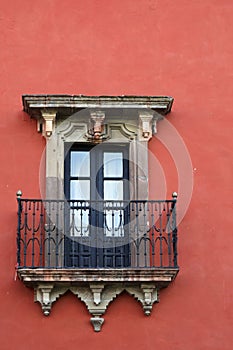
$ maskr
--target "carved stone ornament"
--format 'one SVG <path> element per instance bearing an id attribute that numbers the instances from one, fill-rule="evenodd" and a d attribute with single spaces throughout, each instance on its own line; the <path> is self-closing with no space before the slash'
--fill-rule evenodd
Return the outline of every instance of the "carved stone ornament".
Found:
<path id="1" fill-rule="evenodd" d="M 119 111 L 128 110 L 135 111 L 135 116 L 139 117 L 139 123 L 142 130 L 140 137 L 143 140 L 149 140 L 156 131 L 156 127 L 157 121 L 170 112 L 173 102 L 173 98 L 169 96 L 104 96 L 62 95 L 23 95 L 23 105 L 24 111 L 37 121 L 38 125 L 37 129 L 45 138 L 50 138 L 53 133 L 56 126 L 56 119 L 62 117 L 62 119 L 67 118 L 72 115 L 85 109 L 89 109 L 90 111 L 88 131 L 86 135 L 86 140 L 94 142 L 101 142 L 109 137 L 105 135 L 105 127 L 104 123 L 106 118 L 106 112 L 115 110 Z"/>
<path id="2" fill-rule="evenodd" d="M 114 270 L 104 269 L 93 270 L 89 269 L 37 269 L 18 269 L 18 277 L 29 287 L 34 288 L 34 301 L 40 303 L 45 316 L 49 316 L 53 304 L 57 299 L 68 291 L 72 292 L 75 295 L 85 304 L 91 316 L 90 321 L 94 328 L 94 331 L 99 332 L 104 321 L 103 315 L 106 311 L 109 304 L 119 295 L 124 291 L 135 298 L 142 306 L 145 315 L 149 316 L 152 310 L 153 304 L 159 302 L 158 294 L 160 289 L 168 286 L 174 279 L 178 273 L 178 269 L 162 269 L 118 269 Z"/>
<path id="3" fill-rule="evenodd" d="M 92 323 L 94 330 L 95 331 L 97 332 L 101 331 L 102 324 L 104 323 L 104 318 L 102 318 L 97 316 L 95 317 L 90 318 L 90 322 Z"/>
<path id="4" fill-rule="evenodd" d="M 57 112 L 55 110 L 51 110 L 47 111 L 46 110 L 42 110 L 41 113 L 43 120 L 42 133 L 44 137 L 50 137 L 52 134 L 54 129 L 56 116 Z M 41 123 L 41 120 L 40 121 Z"/>
<path id="5" fill-rule="evenodd" d="M 152 126 L 153 114 L 147 113 L 146 112 L 142 113 L 139 112 L 139 116 L 140 124 L 141 128 L 142 138 L 143 139 L 149 140 L 152 136 Z"/>
<path id="6" fill-rule="evenodd" d="M 145 315 L 149 316 L 151 313 L 153 304 L 158 301 L 158 288 L 155 283 L 132 284 L 122 283 L 108 284 L 90 283 L 83 287 L 61 287 L 51 284 L 49 285 L 41 283 L 35 289 L 35 296 L 34 301 L 40 303 L 45 316 L 49 315 L 51 310 L 52 304 L 62 295 L 67 291 L 71 292 L 84 302 L 92 317 L 90 319 L 95 331 L 99 332 L 104 321 L 103 315 L 111 301 L 124 291 L 133 296 L 136 300 L 140 302 L 143 308 Z"/>
<path id="7" fill-rule="evenodd" d="M 86 136 L 88 141 L 91 141 L 97 143 L 101 142 L 108 138 L 105 136 L 104 138 L 104 127 L 105 113 L 101 111 L 95 111 L 90 113 L 89 129 L 87 134 Z"/>

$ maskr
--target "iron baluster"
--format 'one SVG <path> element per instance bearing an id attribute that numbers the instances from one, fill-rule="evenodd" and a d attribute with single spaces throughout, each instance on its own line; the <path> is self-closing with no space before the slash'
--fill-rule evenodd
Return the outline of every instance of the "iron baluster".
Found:
<path id="1" fill-rule="evenodd" d="M 23 264 L 25 268 L 27 265 L 27 242 L 28 244 L 27 239 L 27 230 L 29 229 L 28 224 L 28 201 L 25 201 L 24 218 L 24 240 L 23 238 L 24 244 L 24 262 Z"/>
<path id="2" fill-rule="evenodd" d="M 139 214 L 138 203 L 136 203 L 136 238 L 135 242 L 136 246 L 136 267 L 139 267 L 140 263 L 139 265 L 140 258 L 139 253 L 140 246 L 139 235 Z"/>
<path id="3" fill-rule="evenodd" d="M 121 247 L 125 244 L 124 240 L 125 238 L 123 233 L 124 225 L 122 210 L 120 208 L 119 213 L 119 222 L 120 220 L 119 226 L 120 224 L 118 231 L 119 242 L 120 256 L 120 266 L 123 267 L 124 267 L 124 260 L 126 260 L 126 257 L 124 253 L 124 249 Z"/>
<path id="4" fill-rule="evenodd" d="M 164 266 L 163 265 L 163 231 L 162 233 L 163 229 L 162 219 L 163 207 L 163 203 L 159 203 L 159 239 L 160 255 L 160 267 Z"/>
<path id="5" fill-rule="evenodd" d="M 58 206 L 59 208 L 59 203 L 56 203 L 56 214 L 55 212 L 56 218 L 56 224 L 55 233 L 56 231 L 55 236 L 55 265 L 56 269 L 58 267 L 59 255 L 59 211 Z"/>
<path id="6" fill-rule="evenodd" d="M 22 192 L 19 190 L 16 195 L 17 195 L 17 199 L 18 209 L 17 214 L 18 218 L 17 229 L 17 265 L 20 266 L 21 266 L 21 225 L 22 217 L 21 219 L 22 213 L 22 205 L 21 200 Z"/>
<path id="7" fill-rule="evenodd" d="M 111 236 L 112 240 L 111 245 L 112 245 L 112 249 L 108 251 L 111 251 L 112 267 L 115 268 L 116 266 L 116 258 L 117 260 L 116 251 L 116 240 L 114 239 L 115 235 L 115 219 L 116 211 L 114 209 L 114 202 L 111 203 L 112 207 L 112 221 Z"/>
<path id="8" fill-rule="evenodd" d="M 39 266 L 42 267 L 43 265 L 43 254 L 44 248 L 43 250 L 44 244 L 44 233 L 43 229 L 44 225 L 44 215 L 45 215 L 44 211 L 43 202 L 40 202 L 40 231 L 39 248 Z"/>
<path id="9" fill-rule="evenodd" d="M 48 267 L 51 267 L 51 203 L 49 200 L 48 205 L 48 224 L 46 224 L 46 229 L 48 237 L 46 237 L 48 244 L 48 254 L 47 252 L 48 258 Z M 48 231 L 47 229 L 48 227 Z"/>
<path id="10" fill-rule="evenodd" d="M 74 242 L 75 238 L 74 240 L 75 234 L 75 214 L 74 210 L 75 211 L 74 203 L 73 201 L 71 207 L 70 211 L 71 209 L 72 223 L 72 227 L 71 244 L 71 257 L 72 267 L 75 267 L 74 258 L 75 240 Z"/>
<path id="11" fill-rule="evenodd" d="M 151 203 L 151 228 L 150 226 L 151 232 L 151 249 L 152 263 L 152 267 L 156 266 L 155 265 L 155 216 L 154 212 L 156 204 L 157 203 Z"/>
<path id="12" fill-rule="evenodd" d="M 143 239 L 144 243 L 143 241 L 144 251 L 144 266 L 147 267 L 147 220 L 146 207 L 146 203 L 143 203 Z"/>
<path id="13" fill-rule="evenodd" d="M 167 215 L 167 219 L 166 228 L 167 234 L 168 240 L 167 238 L 168 248 L 168 264 L 170 268 L 172 266 L 171 247 L 171 222 L 172 216 L 171 218 L 172 211 L 171 206 L 169 202 L 167 202 L 167 209 L 166 207 Z"/>
<path id="14" fill-rule="evenodd" d="M 175 191 L 172 196 L 173 197 L 172 208 L 172 236 L 173 248 L 173 252 L 174 260 L 173 258 L 174 266 L 174 267 L 178 267 L 177 256 L 178 255 L 177 248 L 177 239 L 178 241 L 177 233 L 178 229 L 177 231 L 176 216 L 176 208 L 177 198 L 177 194 Z"/>
<path id="15" fill-rule="evenodd" d="M 130 266 L 131 264 L 132 256 L 131 249 L 132 243 L 131 245 L 130 234 L 130 219 L 131 207 L 131 203 L 127 203 L 127 207 L 126 214 L 127 219 L 126 220 L 127 226 L 124 226 L 124 230 L 127 230 L 127 241 L 129 245 L 129 255 L 128 257 L 129 261 L 128 259 Z"/>
<path id="16" fill-rule="evenodd" d="M 33 201 L 32 210 L 32 236 L 31 240 L 32 244 L 32 258 L 31 262 L 33 268 L 34 267 L 35 259 L 35 242 L 36 226 L 36 208 L 35 201 Z M 29 241 L 30 243 L 30 240 Z"/>
<path id="17" fill-rule="evenodd" d="M 112 210 L 112 215 L 111 216 L 112 220 L 111 225 L 112 225 L 111 230 L 111 234 L 113 238 L 115 235 L 115 224 L 114 226 L 115 218 L 115 212 L 113 208 L 114 204 L 112 202 L 112 208 L 111 212 Z"/>

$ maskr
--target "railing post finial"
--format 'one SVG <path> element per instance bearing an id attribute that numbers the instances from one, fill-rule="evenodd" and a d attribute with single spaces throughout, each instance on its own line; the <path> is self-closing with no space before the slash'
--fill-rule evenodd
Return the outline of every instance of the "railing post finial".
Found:
<path id="1" fill-rule="evenodd" d="M 20 190 L 18 190 L 16 194 L 18 200 L 19 199 L 20 199 L 22 195 L 22 191 Z"/>
<path id="2" fill-rule="evenodd" d="M 177 192 L 173 192 L 172 195 L 173 199 L 175 199 L 176 200 L 178 196 Z"/>

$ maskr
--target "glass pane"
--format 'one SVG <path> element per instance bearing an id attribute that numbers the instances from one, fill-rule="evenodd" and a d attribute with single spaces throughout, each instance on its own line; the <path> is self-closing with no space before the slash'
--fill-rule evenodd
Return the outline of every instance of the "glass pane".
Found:
<path id="1" fill-rule="evenodd" d="M 124 212 L 123 210 L 107 209 L 105 210 L 104 221 L 105 234 L 106 236 L 115 237 L 123 237 L 124 235 Z"/>
<path id="2" fill-rule="evenodd" d="M 89 177 L 90 175 L 90 152 L 86 151 L 71 151 L 71 176 L 73 176 L 84 177 L 82 176 Z"/>
<path id="3" fill-rule="evenodd" d="M 123 180 L 116 181 L 114 180 L 105 180 L 104 183 L 104 200 L 123 200 Z"/>
<path id="4" fill-rule="evenodd" d="M 71 180 L 70 183 L 70 199 L 73 200 L 89 200 L 90 198 L 90 181 L 88 180 Z"/>
<path id="5" fill-rule="evenodd" d="M 89 210 L 79 209 L 71 209 L 70 218 L 70 235 L 73 236 L 80 236 L 80 237 L 89 235 Z"/>
<path id="6" fill-rule="evenodd" d="M 120 152 L 104 152 L 104 177 L 123 177 L 123 154 Z"/>

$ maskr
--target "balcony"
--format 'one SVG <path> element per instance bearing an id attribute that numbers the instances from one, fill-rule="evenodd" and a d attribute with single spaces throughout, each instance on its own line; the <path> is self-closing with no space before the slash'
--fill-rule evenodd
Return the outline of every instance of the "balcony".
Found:
<path id="1" fill-rule="evenodd" d="M 146 315 L 150 314 L 154 302 L 158 302 L 158 290 L 165 287 L 176 277 L 179 270 L 177 260 L 176 194 L 169 200 L 94 201 L 23 199 L 18 191 L 17 266 L 17 273 L 19 278 L 29 287 L 35 288 L 35 301 L 40 302 L 45 316 L 49 314 L 53 302 L 68 289 L 84 302 L 92 316 L 91 321 L 94 327 L 95 331 L 99 331 L 103 322 L 102 316 L 111 301 L 124 290 L 141 302 Z"/>

